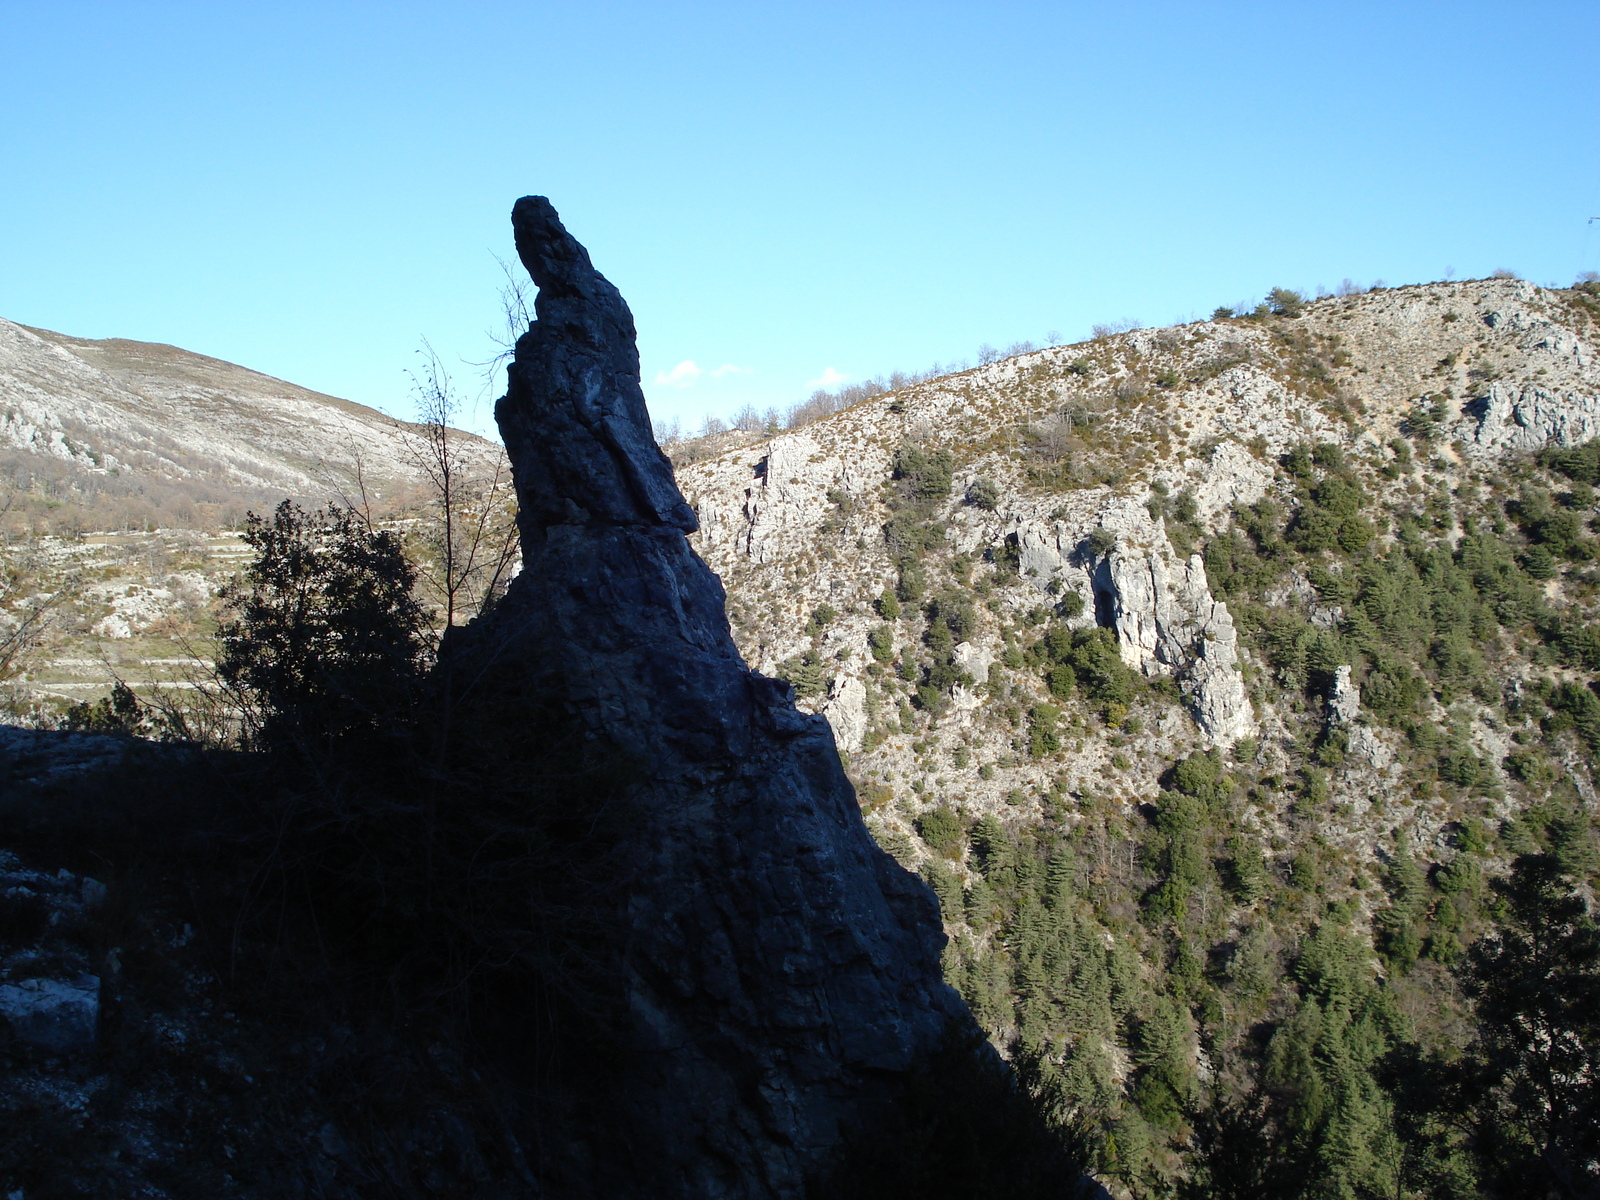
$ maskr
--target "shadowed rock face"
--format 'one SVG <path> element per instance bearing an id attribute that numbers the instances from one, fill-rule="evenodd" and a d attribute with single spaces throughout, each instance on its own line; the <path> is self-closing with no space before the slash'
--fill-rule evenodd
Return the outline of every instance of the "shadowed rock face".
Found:
<path id="1" fill-rule="evenodd" d="M 940 975 L 941 928 L 933 896 L 870 841 L 825 720 L 796 712 L 788 686 L 750 673 L 728 635 L 721 584 L 686 543 L 696 523 L 649 431 L 630 311 L 543 197 L 518 200 L 512 215 L 518 252 L 539 288 L 536 321 L 520 341 L 496 415 L 515 468 L 525 564 L 504 602 L 459 643 L 467 654 L 490 652 L 498 672 L 516 675 L 638 774 L 634 801 L 648 825 L 626 903 L 624 1068 L 606 1100 L 612 1124 L 551 1189 L 560 1195 L 792 1197 L 837 1155 L 842 1136 L 900 1093 L 908 1071 L 954 1031 L 971 1031 L 971 1017 Z"/>

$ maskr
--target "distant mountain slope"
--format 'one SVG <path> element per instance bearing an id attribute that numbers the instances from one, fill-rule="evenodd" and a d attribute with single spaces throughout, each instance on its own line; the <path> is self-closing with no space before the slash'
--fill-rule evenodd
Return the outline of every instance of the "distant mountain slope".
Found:
<path id="1" fill-rule="evenodd" d="M 291 496 L 319 502 L 337 494 L 354 494 L 363 483 L 370 499 L 385 503 L 401 501 L 421 480 L 409 449 L 407 424 L 375 410 L 172 346 L 115 339 L 81 339 L 0 319 L 0 483 L 36 526 L 95 528 L 149 525 L 207 528 L 234 522 L 245 511 Z M 461 433 L 468 456 L 490 458 L 497 452 L 489 442 Z"/>

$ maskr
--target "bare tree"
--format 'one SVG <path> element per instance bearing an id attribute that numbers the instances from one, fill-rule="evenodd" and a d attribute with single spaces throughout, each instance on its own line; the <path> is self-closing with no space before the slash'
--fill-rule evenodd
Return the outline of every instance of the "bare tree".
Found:
<path id="1" fill-rule="evenodd" d="M 461 451 L 461 434 L 451 426 L 461 410 L 449 376 L 432 348 L 424 342 L 421 369 L 411 374 L 417 405 L 416 435 L 410 447 L 411 458 L 427 481 L 432 518 L 418 533 L 427 552 L 418 565 L 420 581 L 435 595 L 447 629 L 480 613 L 499 596 L 510 576 L 519 550 L 509 467 L 502 447 L 489 466 L 475 466 Z"/>
<path id="2" fill-rule="evenodd" d="M 1064 461 L 1072 462 L 1083 449 L 1083 443 L 1075 434 L 1075 424 L 1071 416 L 1053 414 L 1031 426 L 1030 432 L 1034 450 L 1048 462 L 1055 463 Z"/>
<path id="3" fill-rule="evenodd" d="M 1133 318 L 1126 318 L 1121 320 L 1103 324 L 1096 324 L 1092 326 L 1091 333 L 1093 340 L 1100 341 L 1115 336 L 1142 328 L 1142 322 Z"/>
<path id="4" fill-rule="evenodd" d="M 473 364 L 484 371 L 485 391 L 491 395 L 496 394 L 495 375 L 501 365 L 514 357 L 516 343 L 528 330 L 534 319 L 529 300 L 532 281 L 518 271 L 497 253 L 494 257 L 504 277 L 504 282 L 498 292 L 503 319 L 501 328 L 485 330 L 485 334 L 497 348 L 496 353 L 487 360 Z"/>

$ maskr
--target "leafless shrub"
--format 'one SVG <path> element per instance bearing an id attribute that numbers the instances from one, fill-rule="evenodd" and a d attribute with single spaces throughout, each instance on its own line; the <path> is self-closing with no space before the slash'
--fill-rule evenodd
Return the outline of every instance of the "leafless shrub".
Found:
<path id="1" fill-rule="evenodd" d="M 1056 463 L 1071 459 L 1083 450 L 1083 443 L 1075 434 L 1072 416 L 1053 415 L 1031 425 L 1031 439 L 1033 451 L 1048 462 Z"/>
<path id="2" fill-rule="evenodd" d="M 888 378 L 874 377 L 855 384 L 846 384 L 833 391 L 818 389 L 806 400 L 794 406 L 785 414 L 782 423 L 785 428 L 795 429 L 870 399 L 964 369 L 964 365 L 935 363 L 925 370 L 913 372 L 892 372 Z M 767 410 L 767 431 L 776 431 L 776 410 Z"/>
<path id="3" fill-rule="evenodd" d="M 487 360 L 471 364 L 484 370 L 486 391 L 496 395 L 495 375 L 500 366 L 513 358 L 517 341 L 529 328 L 533 320 L 529 299 L 532 281 L 497 253 L 494 257 L 504 277 L 504 282 L 498 292 L 503 321 L 501 327 L 487 330 L 485 334 L 496 347 L 496 353 Z"/>
<path id="4" fill-rule="evenodd" d="M 189 661 L 182 669 L 178 681 L 158 681 L 152 675 L 137 693 L 144 712 L 144 728 L 138 733 L 164 741 L 185 743 L 212 748 L 240 747 L 245 724 L 241 703 L 250 703 L 250 698 L 223 685 L 217 678 L 214 665 L 199 654 L 186 639 L 180 638 L 179 643 Z M 107 663 L 108 673 L 117 684 L 127 686 L 120 674 Z"/>
<path id="5" fill-rule="evenodd" d="M 497 599 L 511 579 L 520 547 L 516 522 L 516 505 L 509 468 L 503 448 L 489 467 L 474 469 L 460 451 L 461 434 L 451 427 L 461 405 L 436 354 L 425 344 L 422 368 L 412 374 L 418 421 L 408 452 L 428 486 L 429 519 L 421 524 L 414 536 L 423 552 L 417 556 L 418 578 L 441 610 L 446 629 L 478 614 Z"/>
<path id="6" fill-rule="evenodd" d="M 76 592 L 77 582 L 73 574 L 61 579 L 59 572 L 52 571 L 40 547 L 30 539 L 4 537 L 0 542 L 0 684 L 13 679 L 25 669 L 32 654 L 49 640 L 61 611 Z M 12 505 L 9 499 L 0 509 L 0 528 Z"/>
<path id="7" fill-rule="evenodd" d="M 1114 393 L 1118 401 L 1131 401 L 1145 396 L 1148 392 L 1148 385 L 1146 381 L 1137 377 L 1129 377 L 1118 381 L 1114 389 Z"/>
<path id="8" fill-rule="evenodd" d="M 1105 324 L 1096 324 L 1092 326 L 1091 333 L 1093 340 L 1100 341 L 1142 328 L 1142 322 L 1132 318 L 1128 318 Z"/>
<path id="9" fill-rule="evenodd" d="M 248 510 L 272 502 L 271 493 L 243 491 L 227 476 L 222 463 L 196 471 L 187 478 L 172 480 L 144 471 L 138 463 L 120 474 L 101 473 L 79 462 L 16 449 L 0 449 L 0 490 L 9 498 L 3 518 L 6 529 L 14 533 L 76 535 L 90 531 L 139 531 L 160 528 L 226 528 L 239 524 Z"/>
<path id="10" fill-rule="evenodd" d="M 1084 430 L 1092 428 L 1098 419 L 1100 413 L 1106 407 L 1104 401 L 1094 399 L 1074 398 L 1061 406 L 1056 415 L 1063 422 L 1073 430 Z"/>
<path id="11" fill-rule="evenodd" d="M 1363 286 L 1358 284 L 1348 277 L 1344 277 L 1334 292 L 1339 297 L 1349 297 L 1364 294 L 1367 289 Z"/>
<path id="12" fill-rule="evenodd" d="M 1521 278 L 1517 272 L 1508 268 L 1502 267 L 1498 267 L 1491 273 L 1490 278 L 1498 280 L 1516 280 Z"/>

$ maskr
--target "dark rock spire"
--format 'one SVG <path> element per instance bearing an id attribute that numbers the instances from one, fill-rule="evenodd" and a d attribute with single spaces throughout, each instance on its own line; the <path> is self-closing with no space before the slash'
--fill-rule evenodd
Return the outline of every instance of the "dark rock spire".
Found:
<path id="1" fill-rule="evenodd" d="M 518 254 L 538 288 L 535 323 L 517 345 L 506 398 L 497 406 L 496 416 L 516 472 L 525 539 L 550 525 L 590 520 L 624 524 L 662 524 L 692 533 L 698 524 L 674 483 L 670 465 L 653 440 L 640 380 L 633 316 L 616 288 L 592 267 L 587 251 L 565 230 L 552 206 L 544 197 L 523 197 L 513 208 L 513 226 Z"/>
<path id="2" fill-rule="evenodd" d="M 641 823 L 621 916 L 625 928 L 617 970 L 627 1018 L 607 1060 L 621 1063 L 605 1084 L 604 1131 L 570 1161 L 550 1194 L 671 1197 L 796 1197 L 837 1156 L 847 1132 L 895 1101 L 911 1070 L 954 1034 L 976 1031 L 964 1006 L 940 976 L 943 935 L 931 892 L 870 841 L 825 720 L 796 711 L 788 686 L 750 673 L 728 635 L 721 584 L 685 541 L 697 525 L 649 431 L 630 311 L 543 197 L 526 197 L 512 212 L 518 253 L 538 285 L 537 320 L 520 341 L 496 415 L 514 467 L 525 561 L 504 602 L 451 646 L 457 664 L 491 663 L 498 678 L 523 681 L 505 694 L 528 697 L 530 723 L 557 709 L 610 758 L 636 772 L 629 796 Z"/>

